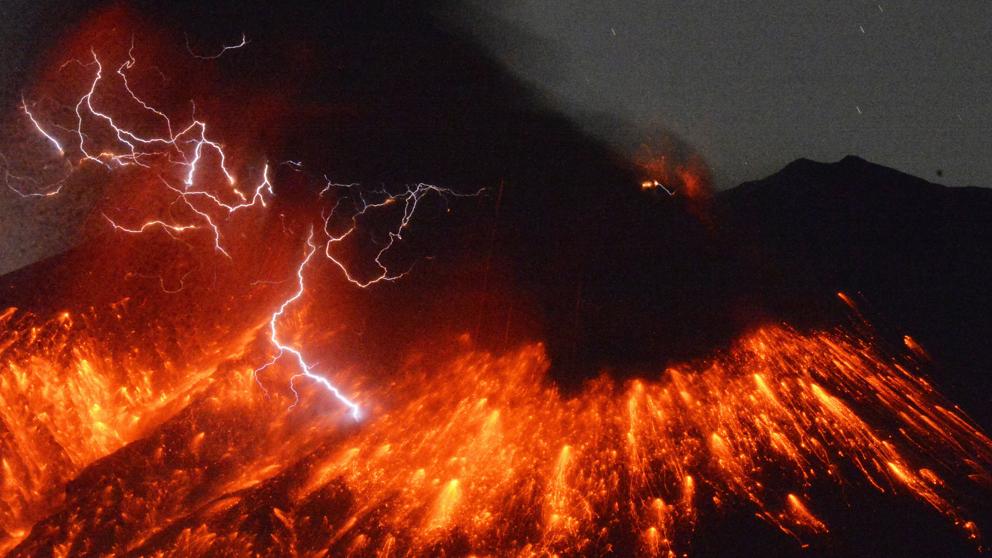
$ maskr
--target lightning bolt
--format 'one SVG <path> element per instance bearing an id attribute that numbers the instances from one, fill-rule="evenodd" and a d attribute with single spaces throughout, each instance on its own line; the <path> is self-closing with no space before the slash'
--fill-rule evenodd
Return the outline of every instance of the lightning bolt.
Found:
<path id="1" fill-rule="evenodd" d="M 44 129 L 29 109 L 25 100 L 22 95 L 21 108 L 36 130 L 54 146 L 60 155 L 64 155 L 64 150 L 60 142 L 48 132 Z"/>
<path id="2" fill-rule="evenodd" d="M 176 219 L 150 218 L 136 225 L 121 224 L 104 213 L 104 218 L 116 232 L 138 235 L 153 230 L 161 230 L 173 238 L 195 231 L 208 231 L 212 237 L 214 252 L 228 258 L 233 257 L 223 243 L 222 220 L 242 210 L 267 206 L 267 201 L 275 197 L 268 163 L 264 166 L 260 180 L 248 196 L 238 189 L 236 178 L 229 168 L 222 144 L 208 136 L 206 122 L 197 119 L 195 103 L 188 124 L 178 128 L 166 113 L 147 102 L 132 87 L 127 74 L 136 66 L 133 36 L 126 60 L 111 74 L 105 75 L 105 67 L 94 48 L 90 50 L 92 61 L 69 60 L 85 69 L 93 68 L 93 76 L 85 92 L 74 104 L 75 128 L 58 126 L 74 136 L 72 149 L 79 154 L 78 164 L 95 163 L 107 169 L 132 166 L 148 169 L 157 161 L 163 161 L 174 171 L 171 176 L 159 174 L 162 190 L 174 196 L 169 210 L 180 208 L 188 215 Z M 335 184 L 324 176 L 326 183 L 318 195 L 319 200 L 333 190 L 340 192 L 332 208 L 323 218 L 323 255 L 338 268 L 350 284 L 364 289 L 381 282 L 398 280 L 410 271 L 392 271 L 383 259 L 403 238 L 421 201 L 429 195 L 437 195 L 444 199 L 480 195 L 483 189 L 469 195 L 425 183 L 412 185 L 395 194 L 386 190 L 364 191 L 356 184 Z M 304 274 L 319 249 L 312 226 L 307 234 L 305 257 L 296 269 L 297 289 L 270 315 L 268 340 L 276 352 L 270 360 L 253 371 L 253 377 L 262 389 L 267 392 L 257 375 L 285 358 L 291 359 L 299 372 L 290 377 L 290 388 L 296 397 L 295 406 L 301 398 L 295 383 L 305 378 L 320 386 L 346 407 L 355 421 L 362 417 L 361 408 L 307 361 L 301 349 L 288 344 L 280 334 L 280 323 L 289 308 L 300 300 L 305 294 Z M 374 268 L 367 278 L 359 278 L 337 253 L 337 247 L 361 230 L 361 221 L 386 208 L 399 208 L 399 215 L 387 232 L 387 239 L 372 259 Z M 114 84 L 110 78 L 115 75 L 122 94 L 159 122 L 165 135 L 150 135 L 124 126 L 120 120 L 95 100 L 98 92 Z M 205 188 L 198 181 L 205 151 L 217 154 L 217 167 L 230 186 L 221 192 Z M 56 137 L 47 131 L 22 97 L 21 108 L 33 127 L 65 158 L 67 150 Z M 109 131 L 110 145 L 97 149 L 91 128 L 94 121 Z M 42 193 L 23 193 L 9 185 L 10 178 L 22 179 L 6 170 L 8 186 L 23 197 L 57 195 L 63 187 Z M 214 56 L 192 55 L 204 59 L 218 58 L 228 50 L 244 47 L 248 43 L 243 34 L 241 44 L 226 46 Z M 294 160 L 281 163 L 303 173 L 303 164 Z"/>
<path id="3" fill-rule="evenodd" d="M 246 46 L 249 43 L 246 36 L 243 32 L 240 42 L 232 45 L 222 45 L 221 49 L 216 54 L 210 55 L 201 55 L 194 52 L 190 44 L 188 34 L 185 38 L 187 51 L 194 57 L 203 60 L 214 60 L 219 58 L 224 55 L 227 51 L 232 50 L 239 49 Z"/>
<path id="4" fill-rule="evenodd" d="M 378 190 L 370 193 L 381 197 L 380 201 L 372 202 L 366 199 L 366 194 L 359 189 L 357 194 L 348 197 L 354 207 L 354 211 L 349 219 L 350 225 L 337 234 L 332 233 L 331 220 L 345 198 L 339 198 L 329 214 L 324 217 L 324 232 L 328 238 L 324 247 L 324 254 L 343 274 L 350 283 L 361 288 L 366 288 L 381 282 L 390 282 L 401 278 L 409 273 L 409 269 L 401 272 L 393 272 L 381 260 L 398 242 L 403 240 L 403 234 L 408 228 L 421 200 L 431 194 L 437 194 L 443 199 L 450 197 L 471 197 L 481 195 L 485 190 L 484 188 L 472 193 L 462 193 L 430 184 L 421 183 L 409 186 L 399 194 L 392 194 L 384 190 Z M 371 211 L 397 205 L 402 205 L 401 216 L 394 228 L 387 232 L 388 239 L 374 257 L 373 261 L 377 268 L 371 278 L 363 280 L 355 277 L 348 267 L 335 254 L 335 247 L 344 241 L 359 229 L 359 219 Z M 356 189 L 354 184 L 335 184 L 325 178 L 327 184 L 320 194 L 322 196 L 332 188 L 352 190 Z"/>
<path id="5" fill-rule="evenodd" d="M 92 162 L 107 168 L 136 165 L 148 169 L 153 158 L 162 158 L 184 170 L 181 187 L 174 186 L 162 175 L 160 179 L 166 190 L 172 192 L 198 223 L 182 223 L 153 219 L 131 226 L 118 223 L 104 213 L 105 218 L 116 231 L 135 234 L 158 228 L 172 235 L 192 230 L 207 229 L 212 234 L 215 252 L 226 257 L 232 257 L 222 243 L 222 233 L 214 215 L 219 212 L 228 216 L 244 209 L 267 204 L 267 197 L 274 196 L 267 163 L 263 169 L 262 177 L 249 198 L 236 186 L 237 180 L 229 168 L 226 154 L 221 144 L 208 136 L 206 123 L 195 118 L 195 103 L 191 122 L 178 130 L 166 113 L 150 104 L 136 93 L 128 79 L 128 71 L 136 66 L 133 37 L 127 58 L 116 70 L 122 92 L 132 101 L 160 121 L 166 136 L 149 136 L 124 126 L 110 113 L 97 105 L 93 96 L 107 84 L 103 63 L 93 48 L 90 62 L 72 60 L 84 68 L 94 67 L 94 74 L 87 90 L 74 104 L 75 128 L 68 130 L 75 135 L 75 147 L 80 155 L 79 163 Z M 202 188 L 195 182 L 206 150 L 214 151 L 218 158 L 218 168 L 227 180 L 235 201 L 227 202 L 218 194 Z M 85 123 L 93 118 L 111 131 L 116 145 L 98 152 L 92 151 L 90 133 Z M 29 108 L 27 101 L 22 98 L 21 108 L 34 128 L 63 156 L 67 153 L 61 142 L 45 128 Z M 11 179 L 24 180 L 7 169 L 6 174 L 8 187 L 23 197 L 50 196 L 60 194 L 64 180 L 57 187 L 45 192 L 25 192 L 9 183 Z"/>
<path id="6" fill-rule="evenodd" d="M 295 403 L 289 407 L 294 407 L 299 401 L 300 396 L 295 386 L 296 379 L 303 377 L 310 379 L 330 393 L 341 403 L 349 409 L 351 415 L 357 422 L 361 417 L 361 411 L 359 405 L 347 397 L 332 383 L 325 377 L 314 372 L 313 368 L 306 360 L 300 350 L 289 345 L 280 340 L 278 324 L 288 308 L 300 299 L 305 292 L 304 271 L 310 263 L 317 250 L 317 246 L 313 242 L 314 232 L 311 226 L 306 241 L 307 251 L 304 258 L 296 270 L 297 284 L 297 290 L 279 306 L 278 310 L 271 315 L 269 322 L 269 339 L 271 343 L 278 351 L 269 362 L 254 370 L 253 375 L 257 379 L 259 373 L 278 362 L 282 357 L 287 356 L 294 360 L 300 372 L 290 377 L 290 387 L 296 398 Z"/>

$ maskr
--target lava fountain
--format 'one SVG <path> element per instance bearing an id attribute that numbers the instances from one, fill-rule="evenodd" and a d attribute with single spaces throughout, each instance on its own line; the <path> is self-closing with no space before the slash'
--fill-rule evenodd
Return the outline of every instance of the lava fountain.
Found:
<path id="1" fill-rule="evenodd" d="M 409 271 L 391 262 L 424 199 L 451 201 L 466 194 L 427 184 L 373 190 L 323 179 L 309 212 L 280 209 L 274 169 L 305 173 L 295 161 L 244 163 L 246 150 L 233 154 L 192 109 L 183 120 L 148 100 L 131 76 L 139 67 L 133 43 L 113 56 L 92 48 L 65 64 L 87 76 L 71 102 L 23 99 L 23 122 L 67 175 L 48 184 L 8 177 L 8 185 L 21 196 L 58 196 L 81 168 L 129 175 L 101 213 L 98 246 L 182 246 L 178 252 L 156 251 L 156 270 L 109 302 L 72 301 L 74 310 L 40 314 L 8 307 L 0 315 L 5 334 L 0 342 L 0 528 L 0 547 L 10 556 L 195 556 L 618 555 L 673 556 L 692 552 L 697 529 L 729 510 L 745 510 L 800 544 L 831 536 L 831 489 L 878 492 L 902 506 L 909 499 L 943 517 L 980 548 L 979 531 L 968 506 L 970 493 L 989 494 L 992 440 L 925 380 L 919 345 L 903 356 L 886 351 L 870 333 L 800 332 L 782 324 L 757 328 L 708 358 L 664 367 L 622 384 L 604 375 L 573 394 L 563 394 L 547 376 L 550 363 L 538 341 L 496 353 L 477 347 L 469 336 L 426 344 L 387 378 L 357 364 L 337 365 L 327 349 L 335 331 L 315 326 L 328 311 L 312 293 L 323 277 L 338 277 L 345 293 L 399 280 Z M 279 280 L 263 281 L 248 272 L 265 260 Z M 368 226 L 385 232 L 370 242 Z"/>

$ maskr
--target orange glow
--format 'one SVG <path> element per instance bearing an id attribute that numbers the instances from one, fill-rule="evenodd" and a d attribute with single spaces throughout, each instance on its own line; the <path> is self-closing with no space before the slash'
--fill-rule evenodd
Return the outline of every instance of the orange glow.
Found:
<path id="1" fill-rule="evenodd" d="M 671 195 L 677 195 L 694 200 L 703 200 L 711 195 L 711 178 L 709 168 L 698 154 L 690 152 L 674 138 L 662 134 L 648 138 L 632 155 L 633 163 L 645 178 L 641 183 L 641 190 L 662 190 Z"/>
<path id="2" fill-rule="evenodd" d="M 908 335 L 903 335 L 903 342 L 906 347 L 907 348 L 918 356 L 922 358 L 929 358 L 929 356 L 923 347 L 914 339 Z"/>
<path id="3" fill-rule="evenodd" d="M 619 553 L 669 557 L 690 552 L 696 527 L 726 509 L 750 513 L 798 540 L 828 535 L 831 519 L 814 488 L 842 486 L 905 496 L 941 514 L 976 542 L 980 532 L 961 501 L 962 487 L 979 489 L 992 470 L 992 440 L 934 390 L 916 368 L 877 349 L 875 342 L 836 331 L 801 333 L 780 324 L 743 334 L 729 349 L 696 361 L 670 365 L 624 383 L 605 375 L 566 395 L 547 377 L 550 365 L 542 343 L 532 341 L 498 353 L 475 348 L 467 333 L 455 341 L 427 333 L 405 365 L 385 373 L 368 363 L 331 369 L 338 354 L 313 341 L 333 337 L 313 317 L 335 311 L 309 290 L 323 265 L 339 276 L 342 295 L 403 277 L 379 260 L 409 223 L 418 199 L 442 188 L 422 184 L 398 195 L 350 200 L 354 213 L 321 215 L 325 243 L 318 251 L 311 224 L 302 259 L 289 256 L 271 292 L 213 278 L 221 287 L 156 292 L 42 315 L 7 307 L 0 316 L 0 512 L 0 551 L 9 555 L 230 556 L 556 556 Z M 240 277 L 248 266 L 235 257 L 275 242 L 232 218 L 233 208 L 259 212 L 292 239 L 292 225 L 267 212 L 276 202 L 268 167 L 260 160 L 252 198 L 231 187 L 224 161 L 200 162 L 200 150 L 225 152 L 202 132 L 188 143 L 167 132 L 176 159 L 119 145 L 128 133 L 117 130 L 114 155 L 91 156 L 88 164 L 172 165 L 181 160 L 179 179 L 206 189 L 159 188 L 195 225 L 150 220 L 170 236 L 195 226 L 206 240 L 206 251 Z M 370 273 L 352 276 L 338 249 L 364 216 L 391 204 L 400 215 Z M 657 174 L 689 196 L 705 196 L 705 167 L 691 157 L 674 165 L 662 160 Z M 324 384 L 299 381 L 317 361 L 329 367 Z M 31 116 L 34 128 L 65 130 Z"/>
<path id="4" fill-rule="evenodd" d="M 793 520 L 796 525 L 801 525 L 815 532 L 827 532 L 826 524 L 824 524 L 811 513 L 797 496 L 791 493 L 786 497 L 791 511 L 794 516 Z"/>
<path id="5" fill-rule="evenodd" d="M 481 555 L 600 554 L 615 541 L 608 526 L 622 525 L 637 542 L 640 554 L 662 556 L 689 550 L 702 499 L 746 509 L 800 540 L 828 532 L 829 520 L 814 514 L 804 488 L 819 483 L 851 484 L 911 495 L 960 525 L 966 537 L 979 536 L 943 479 L 959 467 L 988 469 L 992 459 L 992 441 L 938 398 L 928 385 L 857 340 L 838 333 L 801 334 L 782 327 L 763 328 L 740 340 L 726 356 L 666 369 L 653 378 L 618 385 L 603 377 L 572 398 L 563 396 L 544 377 L 548 364 L 540 344 L 497 355 L 471 350 L 426 368 L 412 367 L 386 386 L 368 380 L 358 398 L 373 403 L 364 424 L 348 427 L 343 408 L 331 413 L 319 390 L 303 391 L 299 408 L 287 413 L 288 393 L 266 395 L 255 386 L 243 356 L 252 342 L 243 340 L 215 354 L 230 355 L 198 368 L 156 370 L 172 380 L 152 382 L 151 371 L 134 364 L 135 373 L 121 375 L 94 343 L 75 331 L 81 317 L 33 326 L 8 309 L 4 324 L 18 332 L 2 349 L 4 420 L 15 437 L 4 453 L 2 496 L 8 507 L 2 518 L 9 548 L 58 505 L 67 505 L 74 528 L 24 540 L 17 553 L 29 556 L 37 544 L 55 543 L 71 549 L 90 544 L 86 534 L 122 519 L 115 515 L 88 514 L 82 502 L 58 496 L 60 487 L 87 466 L 150 433 L 151 481 L 140 492 L 126 482 L 118 504 L 130 523 L 119 548 L 153 545 L 147 549 L 249 547 L 259 544 L 246 516 L 230 513 L 245 504 L 246 491 L 278 489 L 285 494 L 270 513 L 286 536 L 263 544 L 289 552 L 291 541 L 320 525 L 322 548 L 334 556 L 358 552 L 431 554 L 431 549 L 459 547 Z M 185 407 L 199 413 L 196 424 L 169 434 L 162 426 Z M 208 479 L 196 471 L 221 461 L 231 464 L 202 495 L 194 488 Z M 41 347 L 64 347 L 72 356 L 64 366 L 53 361 Z M 154 538 L 154 530 L 179 520 L 189 529 Z M 175 490 L 207 505 L 194 514 Z M 244 431 L 239 441 L 223 433 L 236 424 Z M 878 425 L 899 421 L 896 437 Z M 179 441 L 183 458 L 167 457 Z M 242 425 L 245 412 L 257 418 Z"/>

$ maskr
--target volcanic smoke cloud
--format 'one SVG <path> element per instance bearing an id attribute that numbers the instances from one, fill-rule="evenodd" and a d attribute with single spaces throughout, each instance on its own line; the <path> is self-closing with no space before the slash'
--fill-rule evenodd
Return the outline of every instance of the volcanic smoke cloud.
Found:
<path id="1" fill-rule="evenodd" d="M 280 116 L 271 105 L 228 137 L 206 118 L 224 98 L 185 103 L 169 88 L 178 70 L 153 57 L 169 48 L 164 34 L 136 33 L 133 39 L 105 31 L 101 24 L 84 29 L 23 100 L 20 118 L 33 137 L 22 171 L 8 171 L 8 186 L 22 196 L 42 198 L 99 182 L 106 193 L 92 219 L 86 245 L 57 270 L 71 287 L 43 310 L 5 309 L 0 313 L 0 426 L 0 547 L 11 556 L 185 556 L 680 555 L 693 552 L 699 532 L 732 512 L 755 517 L 796 547 L 830 539 L 832 522 L 845 502 L 865 493 L 940 515 L 978 549 L 983 544 L 970 505 L 989 496 L 992 441 L 923 378 L 926 354 L 909 336 L 901 355 L 884 350 L 866 323 L 857 331 L 801 332 L 783 324 L 755 328 L 708 358 L 655 368 L 623 383 L 604 375 L 566 394 L 547 376 L 550 362 L 539 340 L 496 351 L 478 345 L 471 336 L 422 333 L 424 343 L 388 372 L 341 350 L 347 301 L 371 288 L 399 288 L 417 267 L 403 256 L 406 236 L 424 211 L 436 217 L 495 190 L 461 192 L 430 184 L 372 187 L 337 183 L 295 161 L 267 161 L 251 138 Z M 183 63 L 208 74 L 218 58 L 250 46 L 250 37 L 211 53 L 195 52 Z M 56 174 L 52 181 L 29 169 L 32 161 Z M 679 184 L 696 184 L 685 166 Z"/>

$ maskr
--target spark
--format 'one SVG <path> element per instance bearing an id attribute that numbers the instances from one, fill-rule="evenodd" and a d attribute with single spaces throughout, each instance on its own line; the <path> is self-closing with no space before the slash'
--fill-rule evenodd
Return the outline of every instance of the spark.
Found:
<path id="1" fill-rule="evenodd" d="M 314 372 L 312 367 L 305 359 L 301 351 L 281 341 L 279 335 L 278 323 L 285 313 L 288 307 L 300 299 L 305 292 L 304 271 L 311 261 L 317 250 L 317 246 L 313 242 L 314 232 L 311 227 L 306 240 L 307 253 L 296 271 L 297 283 L 297 290 L 281 304 L 277 311 L 272 314 L 269 321 L 270 341 L 278 350 L 277 354 L 269 362 L 254 370 L 253 374 L 257 380 L 258 373 L 274 364 L 288 353 L 295 361 L 300 373 L 290 377 L 290 388 L 294 393 L 296 400 L 291 408 L 299 402 L 300 396 L 294 385 L 295 379 L 301 377 L 309 378 L 330 392 L 337 400 L 350 409 L 351 416 L 357 421 L 361 419 L 361 411 L 359 405 L 347 397 L 333 384 L 325 377 Z"/>
<path id="2" fill-rule="evenodd" d="M 230 254 L 223 248 L 221 241 L 221 234 L 218 227 L 209 214 L 193 205 L 186 196 L 183 195 L 179 197 L 190 210 L 202 218 L 213 233 L 214 241 L 214 247 L 216 252 L 220 253 L 229 259 L 231 259 Z"/>
<path id="3" fill-rule="evenodd" d="M 167 189 L 177 194 L 176 201 L 180 201 L 193 213 L 202 219 L 203 223 L 212 233 L 215 251 L 231 260 L 231 256 L 222 243 L 222 235 L 219 225 L 208 212 L 196 206 L 191 200 L 196 196 L 204 196 L 213 202 L 215 208 L 221 208 L 227 211 L 228 216 L 240 210 L 253 207 L 257 204 L 266 207 L 265 193 L 274 196 L 271 183 L 268 176 L 268 164 L 264 167 L 262 180 L 256 188 L 250 202 L 233 205 L 227 204 L 209 192 L 200 190 L 190 191 L 179 189 L 171 185 L 163 177 L 159 178 Z M 138 234 L 152 227 L 161 227 L 167 231 L 180 232 L 202 228 L 197 225 L 175 225 L 156 219 L 148 220 L 137 228 L 118 225 L 114 220 L 104 214 L 105 219 L 116 229 L 127 233 Z"/>
<path id="4" fill-rule="evenodd" d="M 170 137 L 175 137 L 172 130 L 171 120 L 164 113 L 157 109 L 148 105 L 148 104 L 137 96 L 131 88 L 124 70 L 133 68 L 136 63 L 136 59 L 134 55 L 134 37 L 132 36 L 131 45 L 128 52 L 128 59 L 117 69 L 117 73 L 121 78 L 124 87 L 131 97 L 146 110 L 155 114 L 164 120 Z"/>
<path id="5" fill-rule="evenodd" d="M 172 186 L 166 185 L 172 190 L 178 192 L 185 198 L 196 196 L 201 196 L 207 198 L 218 208 L 224 209 L 230 215 L 240 210 L 253 207 L 257 204 L 267 207 L 265 194 L 274 197 L 275 194 L 269 176 L 269 165 L 266 163 L 263 168 L 262 178 L 260 182 L 256 187 L 249 202 L 240 191 L 234 190 L 243 202 L 238 204 L 228 204 L 224 202 L 217 196 L 205 190 L 189 190 L 188 187 L 180 191 Z"/>
<path id="6" fill-rule="evenodd" d="M 132 162 L 138 163 L 138 155 L 135 145 L 125 137 L 130 136 L 141 143 L 145 143 L 133 133 L 119 128 L 111 117 L 97 110 L 93 105 L 92 98 L 98 85 L 103 78 L 103 67 L 95 51 L 91 49 L 91 53 L 96 69 L 94 78 L 87 93 L 80 98 L 75 106 L 75 112 L 77 120 L 76 132 L 78 136 L 78 146 L 84 160 L 91 161 L 109 168 L 100 157 L 95 157 L 86 150 L 85 137 L 83 130 L 83 114 L 80 109 L 85 105 L 91 115 L 101 118 L 115 131 L 118 140 L 129 148 L 131 153 L 130 158 Z M 126 159 L 110 153 L 100 153 L 104 155 L 124 166 Z"/>
<path id="7" fill-rule="evenodd" d="M 186 40 L 186 46 L 187 50 L 193 57 L 204 60 L 212 60 L 217 59 L 224 55 L 227 51 L 232 50 L 239 49 L 247 45 L 248 41 L 245 34 L 243 32 L 239 43 L 231 45 L 222 45 L 222 47 L 216 54 L 210 55 L 201 55 L 194 52 L 190 44 L 188 35 L 185 36 Z"/>
<path id="8" fill-rule="evenodd" d="M 660 188 L 666 192 L 670 196 L 675 196 L 675 191 L 670 189 L 660 182 L 656 180 L 646 180 L 641 183 L 641 189 L 644 191 Z"/>

